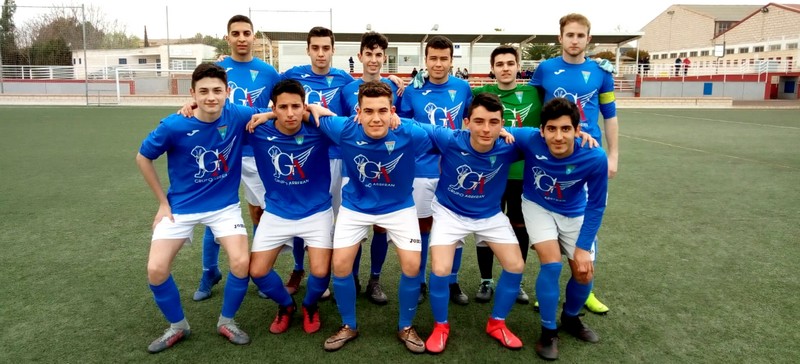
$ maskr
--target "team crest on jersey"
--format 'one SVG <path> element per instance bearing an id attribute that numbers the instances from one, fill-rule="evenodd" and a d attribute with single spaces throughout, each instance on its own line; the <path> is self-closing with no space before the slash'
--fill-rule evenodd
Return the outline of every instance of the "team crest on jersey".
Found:
<path id="1" fill-rule="evenodd" d="M 455 90 L 448 90 L 448 93 L 450 97 L 452 103 L 453 101 L 454 103 L 457 93 L 457 91 Z"/>
<path id="2" fill-rule="evenodd" d="M 560 181 L 556 178 L 547 174 L 541 167 L 533 167 L 532 170 L 534 178 L 534 185 L 538 191 L 543 191 L 545 199 L 560 201 L 564 202 L 563 195 L 563 190 L 571 187 L 581 181 L 579 180 Z"/>
<path id="3" fill-rule="evenodd" d="M 332 76 L 326 76 L 325 78 L 328 85 L 330 87 L 333 81 L 334 77 Z"/>
<path id="4" fill-rule="evenodd" d="M 300 136 L 295 136 L 295 141 L 297 145 L 302 145 L 304 140 L 304 136 L 302 135 L 298 135 Z"/>
<path id="5" fill-rule="evenodd" d="M 456 182 L 448 186 L 449 191 L 460 196 L 483 197 L 485 185 L 495 177 L 502 167 L 502 165 L 487 174 L 479 172 L 473 171 L 471 167 L 465 164 L 456 168 L 457 175 Z"/>
<path id="6" fill-rule="evenodd" d="M 253 106 L 256 101 L 264 90 L 265 86 L 255 90 L 248 90 L 247 88 L 238 86 L 235 82 L 229 80 L 228 85 L 231 90 L 228 99 L 229 102 L 236 105 Z"/>
<path id="7" fill-rule="evenodd" d="M 517 98 L 519 103 L 522 103 L 523 97 L 523 92 L 521 91 L 516 91 L 515 94 Z"/>
<path id="8" fill-rule="evenodd" d="M 384 143 L 387 150 L 390 155 L 393 151 L 395 147 L 395 141 L 388 141 Z"/>
<path id="9" fill-rule="evenodd" d="M 553 93 L 553 97 L 560 97 L 565 98 L 571 101 L 577 105 L 580 113 L 581 121 L 585 121 L 587 120 L 584 112 L 584 108 L 586 104 L 594 95 L 597 91 L 597 89 L 592 90 L 591 92 L 583 95 L 579 95 L 574 93 L 570 93 L 562 87 L 558 87 Z"/>
<path id="10" fill-rule="evenodd" d="M 227 125 L 224 125 L 217 128 L 218 132 L 220 135 L 222 139 L 224 139 L 226 135 L 227 129 Z"/>
<path id="11" fill-rule="evenodd" d="M 457 129 L 455 122 L 456 115 L 458 115 L 463 102 L 451 108 L 438 107 L 435 103 L 427 103 L 423 110 L 427 113 L 430 124 L 448 127 L 452 129 Z"/>
<path id="12" fill-rule="evenodd" d="M 402 154 L 387 163 L 371 161 L 366 156 L 359 154 L 354 159 L 359 175 L 359 181 L 363 183 L 367 187 L 372 187 L 373 185 L 388 186 L 393 186 L 391 178 L 391 173 L 396 167 L 403 156 Z"/>
<path id="13" fill-rule="evenodd" d="M 250 70 L 251 81 L 254 83 L 259 73 L 259 71 L 257 70 Z"/>
<path id="14" fill-rule="evenodd" d="M 221 151 L 217 149 L 213 150 L 209 150 L 202 146 L 196 146 L 192 149 L 191 154 L 196 160 L 198 171 L 194 176 L 196 178 L 195 183 L 209 182 L 226 176 L 229 169 L 228 161 L 236 138 L 234 137 L 232 141 L 224 148 Z M 207 177 L 211 177 L 209 180 Z"/>
<path id="15" fill-rule="evenodd" d="M 587 71 L 582 71 L 582 73 L 585 83 L 588 83 L 590 78 L 591 72 Z"/>
<path id="16" fill-rule="evenodd" d="M 574 170 L 576 167 L 576 165 L 567 165 L 566 167 L 566 171 L 565 171 L 567 175 L 571 174 Z"/>
<path id="17" fill-rule="evenodd" d="M 338 88 L 336 88 L 322 92 L 313 90 L 310 86 L 304 85 L 303 87 L 306 94 L 305 100 L 306 104 L 316 104 L 329 109 L 329 105 L 338 92 Z"/>
<path id="18" fill-rule="evenodd" d="M 489 159 L 492 167 L 494 167 L 494 165 L 496 161 L 496 156 L 490 156 Z"/>
<path id="19" fill-rule="evenodd" d="M 278 146 L 273 146 L 268 149 L 268 154 L 271 158 L 272 165 L 274 169 L 273 177 L 278 181 L 294 181 L 305 180 L 307 183 L 307 176 L 303 168 L 314 148 L 313 146 L 297 155 L 293 153 L 285 153 Z"/>

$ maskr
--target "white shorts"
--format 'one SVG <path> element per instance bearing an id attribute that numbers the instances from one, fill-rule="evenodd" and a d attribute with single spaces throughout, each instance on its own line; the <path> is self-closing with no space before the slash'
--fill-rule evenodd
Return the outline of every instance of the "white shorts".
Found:
<path id="1" fill-rule="evenodd" d="M 522 202 L 522 211 L 531 246 L 545 241 L 558 240 L 559 242 L 562 254 L 567 256 L 569 259 L 573 259 L 576 246 L 576 242 L 583 224 L 584 216 L 571 218 L 548 210 L 534 202 L 527 200 L 523 195 Z M 592 261 L 595 261 L 595 240 L 590 251 Z"/>
<path id="2" fill-rule="evenodd" d="M 517 239 L 507 216 L 501 212 L 487 218 L 475 219 L 462 216 L 450 210 L 434 199 L 432 204 L 433 216 L 433 223 L 430 238 L 430 246 L 451 245 L 463 246 L 466 237 L 472 232 L 475 236 L 475 241 L 477 246 L 487 246 L 486 242 L 502 244 L 518 244 Z"/>
<path id="3" fill-rule="evenodd" d="M 188 214 L 173 214 L 174 222 L 165 217 L 156 226 L 153 232 L 151 240 L 176 239 L 185 239 L 184 243 L 191 243 L 195 225 L 200 224 L 210 227 L 214 235 L 217 239 L 228 236 L 237 235 L 248 235 L 242 217 L 240 205 L 237 203 L 216 211 Z"/>
<path id="4" fill-rule="evenodd" d="M 410 251 L 421 251 L 421 240 L 415 207 L 410 207 L 386 214 L 374 215 L 354 211 L 342 206 L 336 221 L 333 243 L 334 249 L 352 246 L 366 239 L 369 231 L 373 225 L 377 225 L 387 230 L 387 240 L 393 243 L 397 248 Z"/>
<path id="5" fill-rule="evenodd" d="M 265 202 L 265 187 L 258 173 L 254 157 L 247 156 L 242 158 L 242 174 L 241 179 L 244 186 L 245 198 L 248 204 L 261 207 L 262 209 L 266 207 Z"/>
<path id="6" fill-rule="evenodd" d="M 342 180 L 343 179 L 342 170 L 342 159 L 329 159 L 330 170 L 331 176 L 331 183 L 329 191 L 332 197 L 331 201 L 334 214 L 334 216 L 338 216 L 338 212 L 341 205 L 342 199 L 342 188 L 344 184 Z"/>
<path id="7" fill-rule="evenodd" d="M 415 203 L 418 218 L 426 218 L 432 216 L 433 212 L 431 206 L 435 193 L 438 184 L 439 178 L 415 178 L 413 182 L 413 189 L 412 196 Z"/>
<path id="8" fill-rule="evenodd" d="M 286 219 L 265 211 L 260 219 L 259 226 L 270 227 L 256 230 L 251 250 L 252 252 L 267 251 L 283 246 L 283 251 L 292 251 L 294 236 L 304 239 L 306 247 L 333 249 L 333 213 L 332 208 L 298 220 Z"/>

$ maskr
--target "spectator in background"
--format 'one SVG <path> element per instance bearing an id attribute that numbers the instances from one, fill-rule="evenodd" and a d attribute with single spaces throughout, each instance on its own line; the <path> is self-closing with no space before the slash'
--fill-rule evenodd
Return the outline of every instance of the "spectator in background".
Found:
<path id="1" fill-rule="evenodd" d="M 418 70 L 414 67 L 411 73 L 411 78 L 413 79 L 418 74 Z"/>
<path id="2" fill-rule="evenodd" d="M 465 68 L 462 73 L 463 79 L 468 80 L 469 78 L 469 73 L 467 69 Z"/>
<path id="3" fill-rule="evenodd" d="M 685 77 L 688 73 L 688 70 L 691 64 L 691 62 L 689 58 L 688 57 L 683 59 L 683 73 Z"/>
<path id="4" fill-rule="evenodd" d="M 679 57 L 675 59 L 674 72 L 675 76 L 679 76 L 680 74 L 681 69 L 682 65 L 682 61 L 680 57 Z"/>
<path id="5" fill-rule="evenodd" d="M 350 56 L 348 61 L 349 65 L 349 72 L 352 73 L 354 72 L 354 60 L 352 56 Z"/>

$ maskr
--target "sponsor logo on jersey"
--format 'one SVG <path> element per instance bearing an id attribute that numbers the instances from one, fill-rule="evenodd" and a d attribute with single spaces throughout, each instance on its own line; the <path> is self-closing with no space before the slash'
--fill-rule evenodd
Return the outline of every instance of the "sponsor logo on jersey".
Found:
<path id="1" fill-rule="evenodd" d="M 285 153 L 278 146 L 273 146 L 268 149 L 268 154 L 271 158 L 272 165 L 274 169 L 273 177 L 277 180 L 280 179 L 284 179 L 288 181 L 293 181 L 297 179 L 306 180 L 307 176 L 303 168 L 314 148 L 313 146 L 302 152 L 296 155 L 293 153 Z"/>
<path id="2" fill-rule="evenodd" d="M 195 129 L 190 132 L 185 134 L 188 136 L 192 136 L 196 134 L 196 133 L 200 131 L 196 129 Z"/>
<path id="3" fill-rule="evenodd" d="M 563 69 L 559 69 L 559 70 L 552 72 L 556 75 L 558 75 L 566 71 Z"/>
<path id="4" fill-rule="evenodd" d="M 536 189 L 543 192 L 544 198 L 549 200 L 564 201 L 563 194 L 564 190 L 571 187 L 580 182 L 581 179 L 564 181 L 560 181 L 555 177 L 549 175 L 540 167 L 537 166 L 532 168 L 534 179 L 534 185 Z"/>
<path id="5" fill-rule="evenodd" d="M 359 175 L 359 181 L 363 183 L 367 187 L 371 187 L 379 183 L 384 186 L 387 186 L 392 183 L 391 174 L 392 172 L 400 161 L 404 154 L 400 154 L 399 156 L 385 164 L 380 161 L 376 162 L 369 159 L 365 156 L 359 153 L 354 159 Z"/>
<path id="6" fill-rule="evenodd" d="M 483 197 L 485 184 L 490 181 L 495 177 L 502 167 L 502 165 L 498 167 L 494 170 L 488 173 L 473 171 L 469 165 L 464 164 L 456 168 L 457 177 L 456 178 L 456 182 L 448 186 L 449 191 L 460 196 Z"/>
<path id="7" fill-rule="evenodd" d="M 209 182 L 215 180 L 215 177 L 222 177 L 226 176 L 229 169 L 228 163 L 232 149 L 236 140 L 235 136 L 228 145 L 220 151 L 219 149 L 209 150 L 202 146 L 196 146 L 192 149 L 191 154 L 195 159 L 199 171 L 193 176 L 196 178 L 195 183 Z M 210 175 L 211 179 L 204 179 Z"/>

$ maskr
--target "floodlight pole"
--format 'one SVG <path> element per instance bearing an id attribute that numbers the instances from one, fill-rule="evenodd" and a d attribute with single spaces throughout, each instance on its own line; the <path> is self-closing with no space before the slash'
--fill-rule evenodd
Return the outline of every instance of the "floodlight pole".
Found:
<path id="1" fill-rule="evenodd" d="M 3 73 L 3 68 L 2 51 L 2 47 L 4 42 L 3 33 L 4 31 L 1 25 L 0 27 L 0 94 L 4 94 Z"/>
<path id="2" fill-rule="evenodd" d="M 83 4 L 81 5 L 82 19 L 82 31 L 83 45 L 84 57 L 83 55 L 84 60 L 83 65 L 84 63 L 85 83 L 85 97 L 86 105 L 89 106 L 89 84 L 88 77 L 87 46 L 86 27 L 85 8 Z"/>

